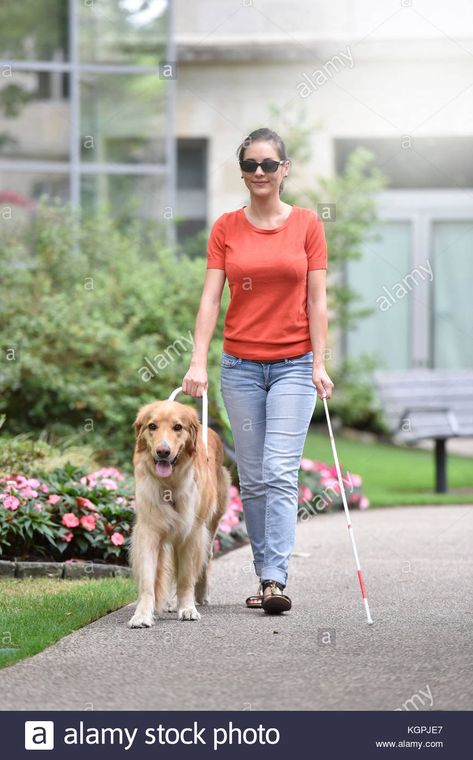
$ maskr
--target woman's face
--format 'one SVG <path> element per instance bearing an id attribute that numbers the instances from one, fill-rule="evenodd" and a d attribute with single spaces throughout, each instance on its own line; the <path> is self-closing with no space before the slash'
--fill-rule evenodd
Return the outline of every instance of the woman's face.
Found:
<path id="1" fill-rule="evenodd" d="M 265 173 L 259 165 L 254 173 L 249 173 L 241 172 L 246 186 L 250 193 L 258 197 L 264 197 L 274 194 L 279 197 L 279 186 L 282 180 L 287 174 L 289 163 L 289 159 L 285 163 L 280 165 L 275 173 Z M 261 162 L 265 159 L 281 160 L 276 148 L 272 142 L 258 141 L 253 143 L 245 149 L 243 159 L 254 159 L 257 163 Z"/>

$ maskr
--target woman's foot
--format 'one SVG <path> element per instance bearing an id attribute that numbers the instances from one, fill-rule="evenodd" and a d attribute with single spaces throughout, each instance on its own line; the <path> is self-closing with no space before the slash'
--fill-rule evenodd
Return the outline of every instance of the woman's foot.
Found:
<path id="1" fill-rule="evenodd" d="M 263 592 L 262 609 L 269 614 L 278 614 L 290 610 L 292 605 L 291 599 L 287 595 L 283 593 L 285 586 L 277 581 L 271 580 L 265 580 L 262 582 Z"/>
<path id="2" fill-rule="evenodd" d="M 263 597 L 263 592 L 261 580 L 258 587 L 257 594 L 249 596 L 246 600 L 246 607 L 251 608 L 259 609 L 262 607 Z"/>

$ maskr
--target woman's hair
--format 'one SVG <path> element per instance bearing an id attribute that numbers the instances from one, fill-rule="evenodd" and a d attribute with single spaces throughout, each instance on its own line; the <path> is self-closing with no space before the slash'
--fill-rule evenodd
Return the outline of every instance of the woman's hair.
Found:
<path id="1" fill-rule="evenodd" d="M 281 137 L 275 132 L 267 128 L 259 128 L 250 133 L 237 149 L 237 153 L 238 161 L 243 160 L 245 151 L 253 142 L 262 141 L 273 142 L 280 160 L 287 160 L 288 158 L 285 145 Z M 279 195 L 284 191 L 284 180 L 282 180 L 279 187 Z"/>

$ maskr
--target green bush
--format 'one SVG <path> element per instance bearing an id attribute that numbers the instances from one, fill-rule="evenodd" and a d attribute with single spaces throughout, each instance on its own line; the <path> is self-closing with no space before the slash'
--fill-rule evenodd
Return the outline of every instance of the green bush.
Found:
<path id="1" fill-rule="evenodd" d="M 176 256 L 138 222 L 130 223 L 126 229 L 117 229 L 111 217 L 103 210 L 93 217 L 79 221 L 71 209 L 41 203 L 29 239 L 5 223 L 0 241 L 0 268 L 4 271 L 0 312 L 0 334 L 2 350 L 0 369 L 0 411 L 6 415 L 5 427 L 10 435 L 34 430 L 50 436 L 75 434 L 77 443 L 92 445 L 102 463 L 130 463 L 133 441 L 132 424 L 139 406 L 152 400 L 167 397 L 181 383 L 190 363 L 193 344 L 193 330 L 205 273 L 205 260 Z M 222 403 L 218 400 L 218 338 L 221 333 L 224 312 L 209 354 L 209 413 L 222 419 Z M 178 401 L 196 403 L 188 395 L 181 394 Z"/>
<path id="2" fill-rule="evenodd" d="M 98 468 L 99 464 L 94 458 L 92 448 L 85 446 L 72 446 L 68 445 L 61 448 L 54 447 L 42 439 L 34 439 L 32 433 L 26 433 L 15 436 L 0 436 L 0 475 L 20 472 L 27 477 L 34 477 L 39 470 L 49 472 L 63 465 L 67 462 L 72 463 L 76 466 L 81 466 L 91 471 Z"/>

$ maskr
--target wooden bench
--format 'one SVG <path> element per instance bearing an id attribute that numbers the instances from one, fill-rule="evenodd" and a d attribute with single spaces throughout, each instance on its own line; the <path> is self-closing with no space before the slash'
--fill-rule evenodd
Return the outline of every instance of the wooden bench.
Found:
<path id="1" fill-rule="evenodd" d="M 422 439 L 433 438 L 435 441 L 435 490 L 439 493 L 447 493 L 446 456 L 446 440 L 452 437 L 466 437 L 473 436 L 473 370 L 414 369 L 403 371 L 377 370 L 373 372 L 374 383 L 389 430 L 399 440 L 409 444 Z"/>

